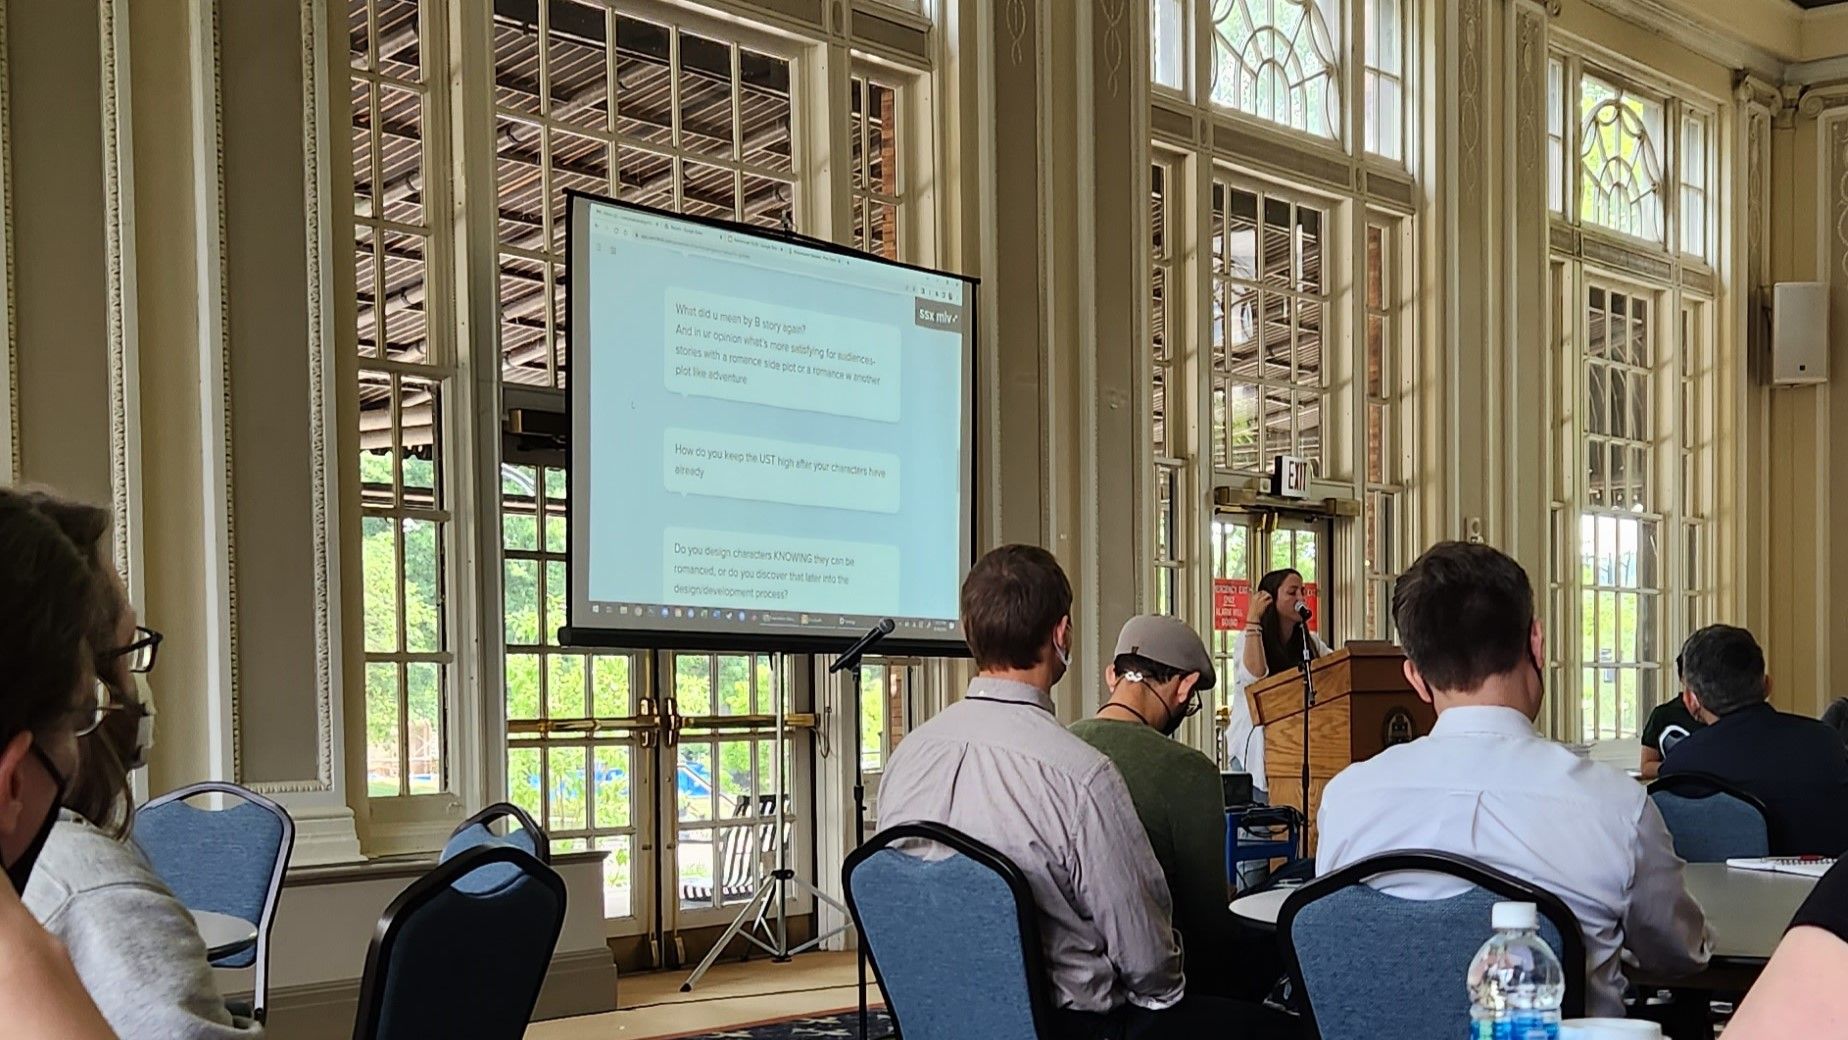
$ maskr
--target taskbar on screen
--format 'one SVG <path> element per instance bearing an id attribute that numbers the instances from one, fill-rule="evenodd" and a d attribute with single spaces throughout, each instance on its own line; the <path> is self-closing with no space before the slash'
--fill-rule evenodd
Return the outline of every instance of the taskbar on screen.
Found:
<path id="1" fill-rule="evenodd" d="M 676 628 L 699 628 L 713 623 L 757 626 L 779 629 L 808 629 L 834 631 L 870 628 L 883 620 L 882 616 L 771 610 L 733 609 L 664 604 L 619 603 L 592 603 L 589 608 L 593 618 L 606 619 L 617 627 L 643 624 Z M 958 626 L 955 620 L 893 617 L 895 630 L 913 633 L 929 632 L 953 633 Z"/>

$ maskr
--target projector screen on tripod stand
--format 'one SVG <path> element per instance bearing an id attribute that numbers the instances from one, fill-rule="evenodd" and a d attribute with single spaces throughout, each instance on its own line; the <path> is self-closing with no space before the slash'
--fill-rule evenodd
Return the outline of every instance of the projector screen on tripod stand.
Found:
<path id="1" fill-rule="evenodd" d="M 972 561 L 974 524 L 972 407 L 976 309 L 974 280 L 908 266 L 776 231 L 679 215 L 572 193 L 568 247 L 569 591 L 567 645 L 800 651 L 832 649 L 886 617 L 897 624 L 882 653 L 959 654 L 958 588 Z"/>

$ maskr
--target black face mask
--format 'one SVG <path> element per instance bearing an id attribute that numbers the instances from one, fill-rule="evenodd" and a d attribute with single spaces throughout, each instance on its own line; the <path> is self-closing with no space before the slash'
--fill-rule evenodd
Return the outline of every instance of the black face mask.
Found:
<path id="1" fill-rule="evenodd" d="M 1179 710 L 1169 709 L 1167 721 L 1160 731 L 1164 737 L 1173 737 L 1178 731 L 1184 721 L 1201 711 L 1202 704 L 1197 690 L 1190 692 L 1188 702 Z"/>
<path id="2" fill-rule="evenodd" d="M 32 871 L 52 828 L 55 824 L 68 786 L 68 780 L 56 767 L 35 741 L 29 749 L 52 779 L 57 789 L 38 831 L 26 848 L 14 862 L 5 865 L 5 874 L 16 894 L 23 894 Z"/>

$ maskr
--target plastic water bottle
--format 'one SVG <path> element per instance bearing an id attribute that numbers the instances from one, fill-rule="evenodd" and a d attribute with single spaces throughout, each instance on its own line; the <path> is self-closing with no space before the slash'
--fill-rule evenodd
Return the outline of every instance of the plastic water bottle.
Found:
<path id="1" fill-rule="evenodd" d="M 1479 949 L 1468 969 L 1468 986 L 1471 999 L 1469 1040 L 1558 1040 L 1565 979 L 1556 955 L 1537 933 L 1537 907 L 1531 903 L 1504 902 L 1493 905 L 1492 916 L 1493 936 Z"/>

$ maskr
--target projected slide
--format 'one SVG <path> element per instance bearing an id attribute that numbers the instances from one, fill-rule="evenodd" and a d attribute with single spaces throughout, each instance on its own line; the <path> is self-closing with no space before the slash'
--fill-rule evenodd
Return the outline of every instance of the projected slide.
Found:
<path id="1" fill-rule="evenodd" d="M 749 231 L 574 196 L 571 252 L 572 560 L 571 629 L 612 631 L 665 645 L 748 645 L 757 641 L 826 641 L 854 635 L 884 616 L 896 620 L 895 643 L 956 642 L 957 592 L 970 557 L 969 371 L 974 331 L 969 282 Z"/>

